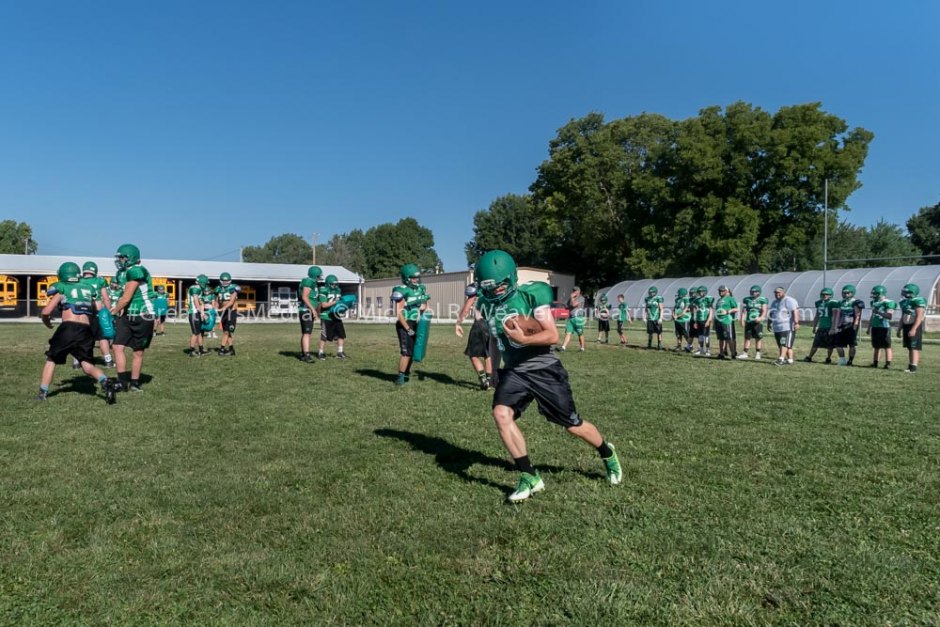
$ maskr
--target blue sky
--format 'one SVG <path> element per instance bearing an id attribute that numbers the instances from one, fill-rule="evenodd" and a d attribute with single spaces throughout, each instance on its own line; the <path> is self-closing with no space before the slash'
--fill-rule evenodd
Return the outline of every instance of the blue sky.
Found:
<path id="1" fill-rule="evenodd" d="M 285 232 L 320 237 L 412 216 L 434 231 L 437 249 L 449 271 L 465 267 L 463 245 L 472 235 L 472 215 L 501 194 L 526 192 L 556 130 L 570 119 L 598 110 L 610 120 L 647 111 L 684 119 L 706 106 L 744 100 L 771 111 L 785 105 L 822 100 L 825 110 L 876 133 L 861 179 L 864 187 L 849 198 L 849 221 L 868 226 L 882 217 L 900 224 L 920 207 L 940 201 L 940 128 L 936 114 L 940 95 L 940 4 L 933 2 L 473 2 L 187 2 L 10 0 L 0 5 L 0 216 L 31 223 L 42 254 L 109 255 L 123 241 L 138 242 L 145 258 L 237 259 L 237 249 Z"/>

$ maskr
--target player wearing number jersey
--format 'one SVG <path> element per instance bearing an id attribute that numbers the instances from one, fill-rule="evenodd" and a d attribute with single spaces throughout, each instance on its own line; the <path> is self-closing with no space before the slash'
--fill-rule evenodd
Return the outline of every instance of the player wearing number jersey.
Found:
<path id="1" fill-rule="evenodd" d="M 832 329 L 829 334 L 834 337 L 834 345 L 839 355 L 839 365 L 846 366 L 852 366 L 856 352 L 858 331 L 861 323 L 862 311 L 865 305 L 863 301 L 855 297 L 856 289 L 854 285 L 848 284 L 842 287 L 842 299 L 833 311 Z M 848 359 L 846 360 L 846 347 L 848 347 Z"/>
<path id="2" fill-rule="evenodd" d="M 325 345 L 327 341 L 337 343 L 337 352 L 336 357 L 340 359 L 346 359 L 347 355 L 344 351 L 344 346 L 346 335 L 343 319 L 333 312 L 333 307 L 340 302 L 342 295 L 338 282 L 338 278 L 334 275 L 327 275 L 325 282 L 325 286 L 318 291 L 317 301 L 321 319 L 321 332 L 318 347 L 318 360 L 325 360 Z"/>
<path id="3" fill-rule="evenodd" d="M 834 350 L 834 337 L 830 334 L 834 312 L 839 306 L 839 301 L 832 300 L 833 292 L 831 288 L 825 287 L 820 290 L 820 298 L 815 301 L 815 312 L 813 331 L 814 338 L 811 351 L 804 361 L 812 363 L 813 357 L 819 348 L 827 348 L 825 363 L 830 365 L 832 354 Z"/>
<path id="4" fill-rule="evenodd" d="M 703 285 L 696 288 L 696 293 L 697 297 L 694 302 L 693 309 L 693 315 L 696 325 L 698 333 L 699 349 L 696 354 L 700 356 L 710 356 L 710 331 L 713 318 L 712 305 L 713 299 L 707 295 L 707 287 Z"/>
<path id="5" fill-rule="evenodd" d="M 309 266 L 307 276 L 301 280 L 298 286 L 299 318 L 301 329 L 301 351 L 300 360 L 312 364 L 313 358 L 310 352 L 310 341 L 315 322 L 318 318 L 317 296 L 319 288 L 318 283 L 322 276 L 322 269 L 317 266 Z"/>
<path id="6" fill-rule="evenodd" d="M 891 323 L 897 306 L 896 302 L 887 298 L 887 289 L 882 285 L 876 285 L 871 292 L 871 300 L 872 314 L 868 325 L 867 332 L 870 336 L 873 350 L 873 359 L 870 367 L 877 368 L 879 361 L 879 352 L 883 350 L 885 354 L 885 369 L 890 369 L 893 357 L 891 343 Z"/>
<path id="7" fill-rule="evenodd" d="M 113 305 L 112 313 L 117 316 L 115 323 L 114 355 L 118 377 L 119 389 L 141 392 L 139 379 L 145 351 L 149 346 L 153 336 L 154 325 L 153 287 L 150 273 L 141 263 L 139 248 L 132 244 L 125 244 L 119 247 L 115 255 L 115 263 L 117 271 L 115 278 L 123 287 L 123 293 L 119 301 Z M 125 351 L 129 347 L 133 352 L 131 368 L 128 373 Z"/>
<path id="8" fill-rule="evenodd" d="M 679 288 L 675 299 L 673 311 L 673 317 L 675 329 L 676 341 L 675 351 L 683 350 L 682 344 L 684 339 L 686 344 L 685 349 L 686 352 L 691 352 L 692 348 L 692 339 L 690 325 L 692 317 L 690 300 L 688 296 L 688 290 L 685 288 Z"/>
<path id="9" fill-rule="evenodd" d="M 108 288 L 108 282 L 102 277 L 98 276 L 98 268 L 96 262 L 88 261 L 82 265 L 82 282 L 94 289 L 103 307 L 110 311 L 112 303 Z M 105 361 L 105 366 L 109 368 L 114 365 L 110 347 L 111 341 L 105 337 L 102 327 L 98 322 L 97 316 L 91 316 L 90 321 L 91 328 Z M 79 368 L 80 364 L 74 359 L 72 368 Z"/>
<path id="10" fill-rule="evenodd" d="M 902 291 L 902 299 L 899 304 L 901 312 L 901 323 L 898 329 L 897 335 L 902 338 L 903 346 L 909 350 L 909 365 L 905 373 L 916 373 L 918 368 L 924 327 L 924 322 L 927 303 L 925 299 L 919 295 L 920 289 L 918 285 L 911 283 L 904 285 Z"/>
<path id="11" fill-rule="evenodd" d="M 614 486 L 622 481 L 622 468 L 613 446 L 604 440 L 597 428 L 577 413 L 566 370 L 550 349 L 558 339 L 558 331 L 550 310 L 553 294 L 551 287 L 542 281 L 518 286 L 516 263 L 508 253 L 498 250 L 486 253 L 476 265 L 475 271 L 480 287 L 478 306 L 489 326 L 505 365 L 500 371 L 493 402 L 493 416 L 501 439 L 521 474 L 516 489 L 508 496 L 509 502 L 519 502 L 544 489 L 543 481 L 529 459 L 525 439 L 517 421 L 534 399 L 539 411 L 546 419 L 565 428 L 568 432 L 596 448 L 605 465 L 608 481 Z M 514 317 L 532 318 L 538 322 L 540 330 L 530 336 L 512 322 Z"/>
<path id="12" fill-rule="evenodd" d="M 46 401 L 56 365 L 64 364 L 69 354 L 78 360 L 82 371 L 97 380 L 101 386 L 108 404 L 115 403 L 114 385 L 101 370 L 93 365 L 94 336 L 90 323 L 101 306 L 100 294 L 95 287 L 82 281 L 78 264 L 67 262 L 61 265 L 57 273 L 58 281 L 47 290 L 49 300 L 40 313 L 43 322 L 47 328 L 53 328 L 51 317 L 56 310 L 61 310 L 62 321 L 49 341 L 49 348 L 46 352 L 47 359 L 43 368 L 39 389 L 38 400 Z"/>
<path id="13" fill-rule="evenodd" d="M 738 303 L 725 284 L 718 287 L 719 297 L 715 304 L 715 312 L 716 332 L 719 342 L 719 350 L 718 359 L 729 359 L 736 354 L 736 328 L 735 321 L 737 317 Z"/>
<path id="14" fill-rule="evenodd" d="M 627 342 L 624 331 L 624 325 L 628 323 L 632 322 L 629 310 L 625 303 L 625 298 L 623 294 L 619 294 L 618 297 L 618 304 L 616 312 L 617 318 L 617 330 L 619 338 L 620 347 L 625 349 Z"/>
<path id="15" fill-rule="evenodd" d="M 189 287 L 187 291 L 187 311 L 191 334 L 188 353 L 189 357 L 196 357 L 205 354 L 202 325 L 205 313 L 203 302 L 204 292 L 202 286 L 208 283 L 208 279 L 203 275 L 198 275 L 196 284 Z"/>
<path id="16" fill-rule="evenodd" d="M 216 290 L 217 299 L 219 303 L 219 318 L 222 329 L 222 337 L 219 352 L 219 356 L 235 356 L 234 341 L 234 335 L 237 323 L 237 305 L 238 295 L 241 289 L 238 285 L 232 282 L 231 274 L 224 272 L 219 277 L 220 283 Z"/>
<path id="17" fill-rule="evenodd" d="M 658 288 L 652 285 L 648 290 L 648 296 L 644 298 L 643 307 L 643 312 L 648 338 L 647 350 L 652 348 L 652 339 L 655 334 L 657 340 L 657 349 L 662 351 L 662 341 L 663 299 L 658 293 Z"/>
<path id="18" fill-rule="evenodd" d="M 743 297 L 741 311 L 741 321 L 744 328 L 744 335 L 745 339 L 742 353 L 737 356 L 738 359 L 748 359 L 751 340 L 755 342 L 755 360 L 761 360 L 763 330 L 767 315 L 769 300 L 761 295 L 762 290 L 761 286 L 754 284 L 749 291 L 749 296 Z"/>
<path id="19" fill-rule="evenodd" d="M 400 349 L 399 370 L 397 384 L 404 385 L 410 378 L 416 332 L 419 318 L 427 308 L 427 302 L 430 298 L 425 287 L 421 282 L 421 275 L 419 267 L 415 264 L 405 264 L 400 271 L 402 284 L 394 288 L 391 295 L 391 301 L 395 303 L 396 319 L 396 332 L 398 337 Z"/>

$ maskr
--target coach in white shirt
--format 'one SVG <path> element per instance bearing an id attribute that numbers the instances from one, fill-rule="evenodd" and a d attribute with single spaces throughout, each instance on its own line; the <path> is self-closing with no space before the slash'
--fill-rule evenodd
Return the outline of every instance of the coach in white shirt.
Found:
<path id="1" fill-rule="evenodd" d="M 787 296 L 784 288 L 779 286 L 774 289 L 774 299 L 769 306 L 768 324 L 773 332 L 779 349 L 779 356 L 774 365 L 793 365 L 793 349 L 796 333 L 799 328 L 799 306 L 795 298 Z"/>

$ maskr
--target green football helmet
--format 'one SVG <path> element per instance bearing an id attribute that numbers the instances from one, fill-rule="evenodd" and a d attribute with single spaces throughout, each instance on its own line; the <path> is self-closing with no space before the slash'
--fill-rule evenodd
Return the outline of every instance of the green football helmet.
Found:
<path id="1" fill-rule="evenodd" d="M 228 285 L 232 281 L 230 273 L 226 272 L 222 272 L 219 277 L 219 280 L 222 285 Z"/>
<path id="2" fill-rule="evenodd" d="M 165 293 L 165 288 L 163 285 L 159 285 L 155 287 L 155 291 L 160 294 L 161 294 Z"/>
<path id="3" fill-rule="evenodd" d="M 854 296 L 856 293 L 856 289 L 855 285 L 851 284 L 847 284 L 842 287 L 842 293 L 844 294 L 849 293 Z"/>
<path id="4" fill-rule="evenodd" d="M 832 297 L 833 295 L 833 291 L 831 288 L 825 287 L 821 289 L 820 293 L 820 297 L 827 297 L 825 296 Z"/>
<path id="5" fill-rule="evenodd" d="M 124 270 L 132 266 L 140 263 L 140 252 L 138 246 L 131 244 L 124 244 L 119 246 L 115 255 L 115 265 L 118 270 Z"/>
<path id="6" fill-rule="evenodd" d="M 60 281 L 71 283 L 79 282 L 81 278 L 81 271 L 78 265 L 73 262 L 66 262 L 61 264 L 57 272 L 57 276 Z"/>
<path id="7" fill-rule="evenodd" d="M 481 290 L 486 298 L 497 302 L 505 300 L 516 290 L 518 279 L 517 266 L 512 257 L 504 251 L 494 250 L 483 255 L 475 267 L 475 274 Z M 505 290 L 501 293 L 497 293 L 499 289 L 505 285 Z"/>
<path id="8" fill-rule="evenodd" d="M 416 264 L 410 263 L 402 266 L 400 270 L 400 274 L 404 285 L 412 287 L 417 287 L 420 283 L 421 276 L 419 267 Z"/>
<path id="9" fill-rule="evenodd" d="M 689 291 L 685 288 L 679 288 L 677 292 L 677 296 L 681 298 L 683 298 L 687 296 Z"/>
<path id="10" fill-rule="evenodd" d="M 871 298 L 875 300 L 879 299 L 887 294 L 887 290 L 885 286 L 881 285 L 877 285 L 871 289 Z"/>
<path id="11" fill-rule="evenodd" d="M 338 283 L 338 278 L 334 275 L 329 275 L 325 277 L 325 283 L 327 287 L 335 287 Z"/>
<path id="12" fill-rule="evenodd" d="M 702 285 L 697 288 L 697 293 L 701 294 L 702 296 L 707 295 L 708 291 L 707 287 L 704 285 Z"/>
<path id="13" fill-rule="evenodd" d="M 751 294 L 754 294 L 756 292 L 758 296 L 762 293 L 762 289 L 760 285 L 751 285 L 750 291 Z"/>
<path id="14" fill-rule="evenodd" d="M 911 283 L 905 285 L 902 289 L 902 296 L 908 299 L 918 297 L 920 290 L 918 285 Z"/>
<path id="15" fill-rule="evenodd" d="M 97 277 L 98 272 L 98 268 L 96 263 L 92 261 L 88 261 L 83 264 L 82 269 L 82 274 L 90 274 L 94 277 Z"/>
<path id="16" fill-rule="evenodd" d="M 207 287 L 209 283 L 209 280 L 207 276 L 203 274 L 199 274 L 196 279 L 198 285 L 203 288 Z"/>
<path id="17" fill-rule="evenodd" d="M 651 286 L 648 291 L 648 292 L 650 296 L 654 296 L 659 293 L 658 292 L 658 288 L 655 286 Z"/>
<path id="18" fill-rule="evenodd" d="M 315 281 L 319 280 L 323 273 L 322 269 L 318 266 L 311 266 L 308 268 L 307 277 Z"/>
<path id="19" fill-rule="evenodd" d="M 600 303 L 605 304 L 608 302 L 608 298 L 607 298 L 606 294 L 603 294 L 599 297 Z"/>

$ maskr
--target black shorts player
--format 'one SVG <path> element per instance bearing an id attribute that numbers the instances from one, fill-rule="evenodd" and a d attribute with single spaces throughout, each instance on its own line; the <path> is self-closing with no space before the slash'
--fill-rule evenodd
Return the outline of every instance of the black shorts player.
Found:
<path id="1" fill-rule="evenodd" d="M 346 339 L 346 334 L 343 320 L 338 318 L 334 319 L 327 319 L 324 317 L 321 322 L 321 329 L 320 340 L 328 342 L 332 342 Z"/>
<path id="2" fill-rule="evenodd" d="M 89 324 L 67 321 L 60 324 L 49 341 L 49 348 L 45 353 L 48 359 L 57 365 L 65 364 L 68 356 L 71 355 L 80 362 L 93 363 L 93 353 L 95 342 L 94 334 Z"/>
<path id="3" fill-rule="evenodd" d="M 467 357 L 474 357 L 483 359 L 488 356 L 490 337 L 488 326 L 485 320 L 478 319 L 474 321 L 469 333 L 467 344 L 464 353 Z"/>
<path id="4" fill-rule="evenodd" d="M 415 334 L 418 322 L 414 320 L 409 320 L 407 328 L 403 327 L 400 322 L 396 322 L 396 330 L 400 346 L 400 352 L 402 356 L 411 357 L 413 355 L 415 340 Z M 411 332 L 409 335 L 409 329 Z"/>
<path id="5" fill-rule="evenodd" d="M 120 346 L 125 346 L 130 348 L 135 351 L 141 351 L 147 349 L 150 345 L 154 331 L 154 320 L 149 317 L 124 315 L 118 317 L 115 321 L 115 333 L 114 344 Z"/>
<path id="6" fill-rule="evenodd" d="M 521 415 L 534 399 L 540 413 L 549 421 L 564 427 L 577 427 L 583 422 L 576 409 L 568 378 L 568 373 L 559 361 L 547 366 L 531 370 L 509 369 L 499 369 L 498 383 L 493 401 L 493 408 L 502 405 L 512 408 L 516 418 Z"/>

